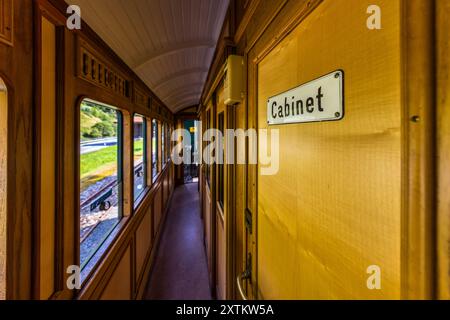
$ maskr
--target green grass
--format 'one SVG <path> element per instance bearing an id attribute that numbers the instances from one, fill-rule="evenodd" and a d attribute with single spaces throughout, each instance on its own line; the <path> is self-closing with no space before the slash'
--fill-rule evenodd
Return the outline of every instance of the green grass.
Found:
<path id="1" fill-rule="evenodd" d="M 109 170 L 117 161 L 117 146 L 111 146 L 94 152 L 81 155 L 80 164 L 80 175 L 82 179 L 92 174 L 101 175 L 102 168 L 105 168 L 105 171 L 111 171 Z M 134 153 L 135 157 L 142 157 L 144 148 L 142 140 L 135 142 L 134 149 Z"/>
<path id="2" fill-rule="evenodd" d="M 135 157 L 142 157 L 144 150 L 143 140 L 139 140 L 134 143 L 134 153 Z"/>
<path id="3" fill-rule="evenodd" d="M 98 171 L 102 167 L 107 165 L 111 165 L 117 162 L 117 146 L 111 146 L 94 152 L 81 155 L 80 164 L 80 175 L 82 178 L 90 174 Z"/>

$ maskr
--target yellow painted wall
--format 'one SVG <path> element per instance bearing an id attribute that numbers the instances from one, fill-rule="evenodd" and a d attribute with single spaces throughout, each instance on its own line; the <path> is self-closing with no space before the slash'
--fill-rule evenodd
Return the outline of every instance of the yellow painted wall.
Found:
<path id="1" fill-rule="evenodd" d="M 258 64 L 258 128 L 280 129 L 280 168 L 277 175 L 258 177 L 258 290 L 260 299 L 399 299 L 401 280 L 401 120 L 401 0 L 380 0 L 376 2 L 382 8 L 382 30 L 370 30 L 366 27 L 367 9 L 374 1 L 350 0 L 326 0 Z M 344 120 L 335 122 L 267 126 L 266 103 L 268 98 L 338 69 L 345 71 L 345 104 L 346 114 Z M 368 276 L 366 270 L 371 264 L 381 267 L 381 290 L 368 290 L 366 283 Z M 258 148 L 262 154 L 268 150 L 261 143 Z"/>

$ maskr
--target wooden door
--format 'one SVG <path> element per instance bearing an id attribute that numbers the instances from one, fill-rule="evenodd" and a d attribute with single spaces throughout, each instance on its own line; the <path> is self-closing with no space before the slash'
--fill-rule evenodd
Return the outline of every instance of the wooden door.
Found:
<path id="1" fill-rule="evenodd" d="M 424 122 L 417 126 L 411 125 L 409 112 L 415 108 L 404 100 L 404 94 L 427 96 L 427 83 L 410 91 L 411 78 L 405 81 L 405 73 L 417 66 L 404 61 L 406 39 L 404 8 L 414 8 L 417 15 L 423 14 L 425 2 L 392 0 L 380 0 L 377 4 L 382 10 L 382 29 L 372 31 L 366 26 L 367 10 L 373 2 L 356 0 L 346 1 L 325 0 L 292 30 L 286 29 L 279 35 L 275 47 L 271 43 L 261 52 L 254 54 L 255 81 L 257 93 L 257 128 L 268 130 L 268 145 L 259 140 L 259 155 L 271 155 L 271 131 L 279 131 L 279 171 L 273 175 L 263 175 L 259 165 L 257 176 L 257 297 L 261 299 L 397 299 L 408 296 L 411 290 L 418 297 L 427 297 L 430 272 L 427 241 L 428 229 L 427 190 L 420 192 L 419 188 L 426 179 L 426 160 L 415 146 L 422 145 L 428 114 L 422 109 Z M 345 118 L 340 121 L 269 126 L 267 122 L 267 102 L 269 98 L 339 69 L 344 71 Z M 369 284 L 373 269 L 381 278 L 381 288 L 373 288 Z M 414 51 L 415 42 L 409 42 L 408 49 L 418 55 L 421 49 Z M 424 224 L 418 224 L 420 214 L 424 217 Z M 408 25 L 408 30 L 415 31 L 416 26 Z M 420 66 L 427 76 L 426 64 Z M 416 275 L 417 283 L 409 281 Z M 414 198 L 416 193 L 426 198 Z M 417 254 L 418 245 L 424 250 Z"/>
<path id="2" fill-rule="evenodd" d="M 248 231 L 245 227 L 246 197 L 246 168 L 245 164 L 236 163 L 235 184 L 235 217 L 233 225 L 234 237 L 234 269 L 231 276 L 232 280 L 237 279 L 237 277 L 245 271 L 246 267 L 247 235 Z M 240 104 L 235 107 L 236 129 L 246 130 L 246 121 L 245 104 Z M 246 148 L 245 144 L 236 144 L 236 154 L 246 154 Z M 236 285 L 234 289 L 233 299 L 242 299 L 238 288 Z M 240 284 L 244 286 L 243 290 L 245 290 L 244 294 L 247 295 L 247 290 L 245 287 L 245 282 Z"/>
<path id="3" fill-rule="evenodd" d="M 215 156 L 218 161 L 215 165 L 216 175 L 215 173 L 216 197 L 214 205 L 215 207 L 215 222 L 216 264 L 216 292 L 218 300 L 224 300 L 227 296 L 227 238 L 226 234 L 227 226 L 227 220 L 229 213 L 229 207 L 227 202 L 228 196 L 227 187 L 227 167 L 220 158 L 225 155 L 226 149 L 225 147 L 226 143 L 224 138 L 222 143 L 218 144 L 216 140 L 216 149 Z M 228 116 L 227 109 L 224 103 L 223 92 L 223 85 L 217 89 L 216 94 L 216 129 L 223 135 L 227 127 L 227 122 Z"/>
<path id="4" fill-rule="evenodd" d="M 204 172 L 205 172 L 204 183 L 204 196 L 202 200 L 205 231 L 205 244 L 207 257 L 209 281 L 210 282 L 211 290 L 214 295 L 216 294 L 216 257 L 215 238 L 216 240 L 215 231 L 215 182 L 215 167 L 211 163 L 208 155 L 206 161 Z M 204 136 L 208 130 L 214 128 L 215 118 L 215 103 L 213 98 L 208 102 L 205 114 L 205 129 Z M 204 141 L 202 150 L 204 150 L 209 142 Z"/>

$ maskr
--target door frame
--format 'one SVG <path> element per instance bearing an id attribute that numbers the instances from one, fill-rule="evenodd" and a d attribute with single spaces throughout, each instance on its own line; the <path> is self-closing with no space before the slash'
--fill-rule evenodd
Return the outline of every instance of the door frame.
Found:
<path id="1" fill-rule="evenodd" d="M 448 172 L 448 163 L 450 160 L 450 99 L 449 93 L 450 85 L 448 78 L 450 71 L 450 50 L 448 44 L 450 40 L 450 23 L 448 19 L 450 12 L 450 6 L 447 1 L 438 0 L 436 4 L 436 61 L 437 71 L 436 75 L 437 93 L 437 132 L 436 136 L 437 142 L 437 155 L 436 159 L 437 165 L 437 216 L 436 236 L 437 246 L 437 299 L 450 300 L 450 213 L 449 215 L 450 201 L 449 189 L 450 187 L 450 175 Z"/>

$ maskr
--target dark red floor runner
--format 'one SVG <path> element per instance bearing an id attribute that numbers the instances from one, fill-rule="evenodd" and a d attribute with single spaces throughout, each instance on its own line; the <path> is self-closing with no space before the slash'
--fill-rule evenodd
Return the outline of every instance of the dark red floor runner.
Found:
<path id="1" fill-rule="evenodd" d="M 205 255 L 203 230 L 200 212 L 199 194 L 197 190 L 197 184 L 189 184 L 178 187 L 175 191 L 168 214 L 160 245 L 145 297 L 146 299 L 191 300 L 202 300 L 211 299 L 208 277 L 207 261 Z"/>

